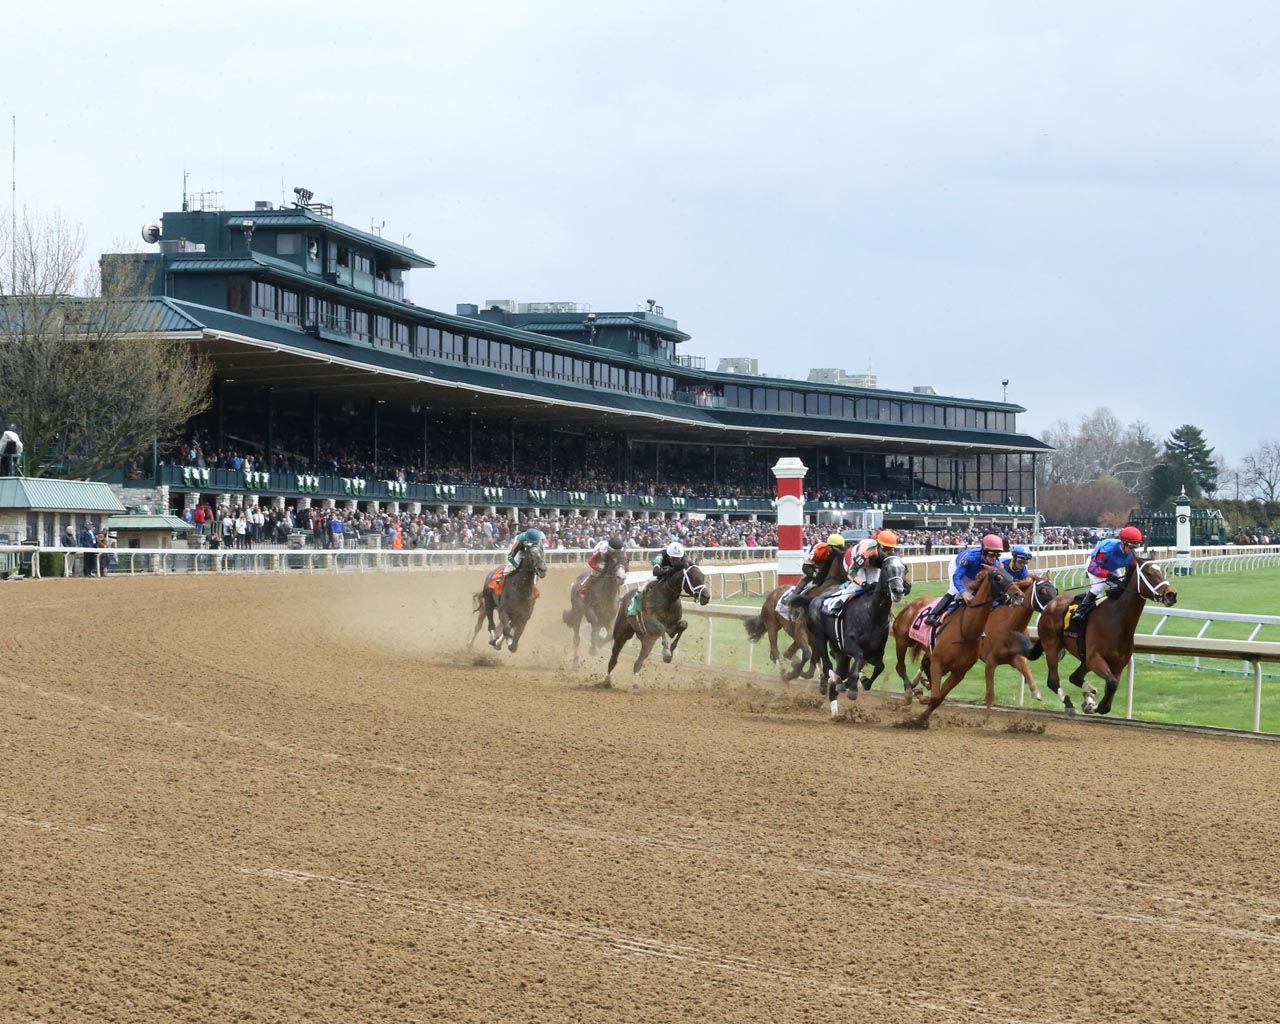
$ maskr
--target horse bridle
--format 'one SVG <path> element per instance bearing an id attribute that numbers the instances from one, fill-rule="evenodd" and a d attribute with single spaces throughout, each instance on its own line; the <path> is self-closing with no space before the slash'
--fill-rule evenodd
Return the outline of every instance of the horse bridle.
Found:
<path id="1" fill-rule="evenodd" d="M 695 587 L 691 582 L 689 574 L 692 566 L 682 570 L 682 584 L 681 593 L 699 600 L 701 591 L 706 588 L 705 576 L 703 583 L 699 584 Z"/>
<path id="2" fill-rule="evenodd" d="M 1032 606 L 1033 610 L 1042 612 L 1046 610 L 1052 598 L 1042 602 L 1040 596 L 1040 590 L 1042 585 L 1051 585 L 1050 581 L 1045 578 L 1034 578 L 1032 589 Z"/>
<path id="3" fill-rule="evenodd" d="M 1171 588 L 1171 584 L 1166 578 L 1158 584 L 1153 584 L 1146 576 L 1144 570 L 1146 566 L 1153 565 L 1159 568 L 1156 563 L 1147 560 L 1134 568 L 1138 576 L 1138 591 L 1141 596 L 1144 583 L 1152 599 L 1160 599 L 1162 588 Z"/>

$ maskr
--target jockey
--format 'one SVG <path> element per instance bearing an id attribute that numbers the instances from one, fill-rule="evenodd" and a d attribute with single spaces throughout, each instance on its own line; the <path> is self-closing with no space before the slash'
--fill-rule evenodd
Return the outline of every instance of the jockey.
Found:
<path id="1" fill-rule="evenodd" d="M 822 542 L 810 549 L 802 566 L 803 579 L 795 587 L 794 596 L 801 595 L 825 578 L 835 560 L 843 555 L 847 542 L 841 533 L 833 532 Z"/>
<path id="2" fill-rule="evenodd" d="M 1073 621 L 1080 621 L 1095 604 L 1105 588 L 1109 586 L 1119 586 L 1124 578 L 1124 570 L 1135 564 L 1137 547 L 1143 542 L 1143 535 L 1136 526 L 1127 526 L 1120 531 L 1118 538 L 1111 538 L 1100 541 L 1096 546 L 1085 569 L 1091 583 L 1088 591 L 1080 601 Z"/>
<path id="3" fill-rule="evenodd" d="M 672 540 L 654 561 L 653 574 L 659 581 L 676 572 L 681 572 L 688 568 L 690 564 L 683 544 L 677 540 Z"/>
<path id="4" fill-rule="evenodd" d="M 544 543 L 545 537 L 541 530 L 531 527 L 516 535 L 509 552 L 507 565 L 503 569 L 503 576 L 513 573 L 518 567 L 522 559 L 523 552 L 532 547 L 539 547 Z"/>
<path id="5" fill-rule="evenodd" d="M 1027 564 L 1033 557 L 1032 551 L 1026 545 L 1018 544 L 1011 548 L 1010 555 L 1000 559 L 999 563 L 1015 581 L 1021 581 L 1026 579 L 1031 575 Z"/>
<path id="6" fill-rule="evenodd" d="M 965 605 L 971 601 L 973 592 L 972 586 L 982 571 L 995 567 L 1004 546 L 1002 539 L 994 534 L 982 536 L 980 546 L 967 549 L 957 554 L 952 564 L 951 582 L 948 590 L 929 612 L 925 620 L 929 625 L 935 625 L 958 597 Z"/>
<path id="7" fill-rule="evenodd" d="M 877 583 L 884 558 L 895 553 L 898 543 L 897 533 L 888 529 L 882 529 L 873 536 L 860 541 L 844 554 L 844 563 L 849 579 L 840 589 L 846 592 L 843 596 L 857 596 Z"/>
<path id="8" fill-rule="evenodd" d="M 587 560 L 587 564 L 590 570 L 580 587 L 580 593 L 585 595 L 591 583 L 602 575 L 610 552 L 615 551 L 622 552 L 624 544 L 620 537 L 614 536 L 606 540 L 597 542 Z M 628 561 L 624 555 L 623 560 L 623 571 L 625 572 Z"/>

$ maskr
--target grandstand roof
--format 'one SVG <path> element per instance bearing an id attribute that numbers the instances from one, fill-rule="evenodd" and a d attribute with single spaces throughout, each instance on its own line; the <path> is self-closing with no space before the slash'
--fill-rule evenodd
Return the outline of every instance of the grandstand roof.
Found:
<path id="1" fill-rule="evenodd" d="M 239 229 L 245 220 L 252 220 L 255 229 L 303 228 L 322 231 L 366 245 L 379 251 L 397 256 L 405 267 L 430 268 L 437 264 L 407 247 L 391 242 L 378 235 L 363 231 L 303 208 L 274 210 L 229 211 L 225 213 L 227 227 Z"/>
<path id="2" fill-rule="evenodd" d="M 106 483 L 99 482 L 25 477 L 1 477 L 0 482 L 0 508 L 22 510 L 88 512 L 123 512 L 125 507 Z"/>
<path id="3" fill-rule="evenodd" d="M 872 451 L 919 452 L 922 447 L 945 451 L 1035 452 L 1051 448 L 1031 435 L 896 423 L 774 414 L 684 404 L 457 362 L 422 359 L 381 348 L 360 347 L 284 325 L 172 299 L 156 299 L 185 321 L 200 324 L 202 347 L 226 379 L 274 385 L 278 391 L 323 391 L 333 394 L 368 395 L 422 402 L 435 409 L 479 409 L 528 421 L 609 422 L 615 428 L 699 442 L 816 444 L 854 442 Z M 587 346 L 574 346 L 599 359 L 604 354 Z M 634 359 L 636 364 L 653 373 L 658 368 Z"/>

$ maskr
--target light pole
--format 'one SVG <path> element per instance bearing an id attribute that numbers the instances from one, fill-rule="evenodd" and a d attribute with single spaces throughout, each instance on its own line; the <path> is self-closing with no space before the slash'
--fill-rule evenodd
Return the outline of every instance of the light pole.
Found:
<path id="1" fill-rule="evenodd" d="M 1007 388 L 1010 380 L 1006 378 L 1001 380 L 1002 390 L 1002 401 L 1007 403 Z"/>

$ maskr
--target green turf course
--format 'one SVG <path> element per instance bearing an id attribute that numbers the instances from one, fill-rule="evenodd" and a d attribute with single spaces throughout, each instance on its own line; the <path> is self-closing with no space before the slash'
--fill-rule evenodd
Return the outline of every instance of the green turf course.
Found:
<path id="1" fill-rule="evenodd" d="M 1189 660 L 1166 658 L 1152 665 L 1150 655 L 1136 655 L 1134 719 L 1248 730 L 1252 727 L 1253 676 L 1240 662 L 1202 658 L 1200 672 L 1192 670 Z M 1280 616 L 1280 568 L 1175 578 L 1180 608 Z M 746 669 L 748 642 L 741 623 L 723 619 L 715 622 L 714 663 L 735 669 Z M 1262 730 L 1280 734 L 1280 679 L 1266 679 L 1263 687 Z M 1010 707 L 1017 704 L 1019 676 L 1011 667 L 1000 667 L 996 673 L 996 702 Z M 953 693 L 958 700 L 982 701 L 984 690 L 982 665 L 977 665 Z M 1251 623 L 1214 623 L 1205 635 L 1210 638 L 1247 639 L 1254 628 Z M 1202 627 L 1202 620 L 1169 619 L 1159 632 L 1166 635 L 1195 636 Z M 900 693 L 892 667 L 894 648 L 892 639 L 886 652 L 887 668 L 875 688 Z M 767 638 L 759 641 L 753 654 L 755 671 L 770 671 Z M 705 619 L 689 615 L 689 640 L 705 637 Z M 1126 673 L 1122 675 L 1112 717 L 1124 717 Z M 1264 626 L 1254 639 L 1280 642 L 1280 626 Z M 912 597 L 943 592 L 942 583 L 914 587 Z M 1032 671 L 1046 695 L 1044 661 L 1032 662 Z M 1160 618 L 1146 612 L 1138 631 L 1153 632 Z M 1078 663 L 1068 655 L 1063 661 L 1063 679 Z M 1049 696 L 1042 705 L 1028 698 L 1025 705 L 1039 709 L 1053 709 Z M 726 603 L 758 607 L 760 599 L 738 599 Z M 1280 666 L 1270 665 L 1265 670 L 1280 675 Z"/>

